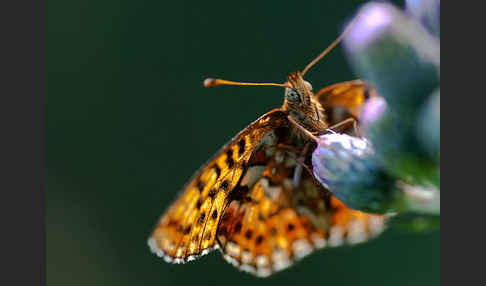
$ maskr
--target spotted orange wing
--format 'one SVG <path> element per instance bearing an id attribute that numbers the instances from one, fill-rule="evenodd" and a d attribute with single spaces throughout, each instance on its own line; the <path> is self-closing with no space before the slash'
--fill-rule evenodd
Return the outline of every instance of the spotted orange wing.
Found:
<path id="1" fill-rule="evenodd" d="M 286 114 L 279 109 L 275 109 L 262 116 L 238 134 L 225 146 L 206 164 L 199 170 L 184 189 L 179 197 L 162 216 L 148 241 L 151 250 L 159 256 L 164 258 L 168 262 L 179 263 L 191 260 L 210 251 L 218 246 L 216 239 L 216 230 L 224 209 L 228 204 L 230 194 L 235 194 L 235 189 L 247 167 L 247 163 L 253 153 L 262 146 L 265 140 L 273 141 L 273 130 L 284 125 L 286 121 Z"/>
<path id="2" fill-rule="evenodd" d="M 315 95 L 325 110 L 329 112 L 336 110 L 336 107 L 340 107 L 349 113 L 352 117 L 357 118 L 363 103 L 370 98 L 376 96 L 376 90 L 367 82 L 360 80 L 353 80 L 334 84 L 326 87 L 317 92 Z M 328 114 L 332 125 L 344 119 L 343 115 Z"/>
<path id="3" fill-rule="evenodd" d="M 217 237 L 225 259 L 239 269 L 259 276 L 264 277 L 288 267 L 298 260 L 318 249 L 326 247 L 338 246 L 347 243 L 352 244 L 366 241 L 380 233 L 383 229 L 386 217 L 379 215 L 374 215 L 352 210 L 345 206 L 327 190 L 315 184 L 311 176 L 305 172 L 300 176 L 295 176 L 297 167 L 294 158 L 287 156 L 280 149 L 273 153 L 266 151 L 271 156 L 265 163 L 263 172 L 259 171 L 254 171 L 261 174 L 254 184 L 239 186 L 242 190 L 237 198 L 233 199 L 225 211 L 218 228 Z M 254 166 L 247 174 L 253 171 L 258 166 Z"/>

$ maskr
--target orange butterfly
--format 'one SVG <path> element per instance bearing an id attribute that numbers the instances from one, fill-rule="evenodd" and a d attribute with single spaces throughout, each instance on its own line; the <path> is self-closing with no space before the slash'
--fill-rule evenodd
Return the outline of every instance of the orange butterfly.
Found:
<path id="1" fill-rule="evenodd" d="M 359 80 L 335 84 L 314 94 L 311 85 L 302 78 L 306 71 L 342 39 L 343 34 L 301 72 L 291 73 L 284 84 L 234 82 L 218 79 L 207 79 L 204 86 L 225 85 L 266 85 L 286 87 L 283 106 L 263 115 L 239 133 L 193 176 L 178 198 L 162 216 L 148 241 L 151 250 L 167 262 L 180 263 L 190 261 L 215 249 L 220 249 L 225 259 L 242 270 L 264 277 L 289 266 L 295 261 L 321 248 L 365 241 L 383 231 L 385 216 L 369 214 L 347 208 L 329 191 L 313 180 L 309 159 L 316 143 L 308 137 L 302 129 L 317 135 L 325 133 L 331 125 L 348 118 L 356 118 L 360 107 L 367 98 L 376 94 L 375 90 Z"/>

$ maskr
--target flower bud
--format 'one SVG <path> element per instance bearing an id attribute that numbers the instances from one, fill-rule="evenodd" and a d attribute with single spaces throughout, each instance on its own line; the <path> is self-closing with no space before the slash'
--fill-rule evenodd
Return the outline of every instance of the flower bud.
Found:
<path id="1" fill-rule="evenodd" d="M 350 208 L 363 211 L 377 213 L 384 213 L 389 211 L 395 201 L 395 196 L 399 195 L 393 187 L 394 181 L 388 176 L 383 171 L 378 164 L 372 146 L 368 140 L 350 136 L 345 134 L 326 134 L 319 138 L 318 146 L 313 152 L 312 157 L 313 173 L 315 177 L 323 186 L 327 188 L 340 200 Z"/>

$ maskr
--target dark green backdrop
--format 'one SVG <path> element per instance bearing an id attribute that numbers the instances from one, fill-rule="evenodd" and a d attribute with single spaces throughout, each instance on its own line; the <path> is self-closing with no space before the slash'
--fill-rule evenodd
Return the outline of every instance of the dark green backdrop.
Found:
<path id="1" fill-rule="evenodd" d="M 208 76 L 237 80 L 283 82 L 287 73 L 302 68 L 316 55 L 337 37 L 344 21 L 355 12 L 361 1 L 114 1 L 71 1 L 49 0 L 47 10 L 47 56 L 48 86 L 47 95 L 48 185 L 46 198 L 47 212 L 47 285 L 227 285 L 262 285 L 272 283 L 283 285 L 418 285 L 439 285 L 440 236 L 438 232 L 430 234 L 408 234 L 390 231 L 371 243 L 351 248 L 338 248 L 315 253 L 293 267 L 266 280 L 258 279 L 234 269 L 216 252 L 188 265 L 169 265 L 151 253 L 146 245 L 146 240 L 160 214 L 174 198 L 180 188 L 198 167 L 232 136 L 263 113 L 282 104 L 283 90 L 275 88 L 233 87 L 202 88 L 202 80 Z M 340 46 L 314 68 L 307 76 L 316 89 L 332 83 L 354 78 Z"/>

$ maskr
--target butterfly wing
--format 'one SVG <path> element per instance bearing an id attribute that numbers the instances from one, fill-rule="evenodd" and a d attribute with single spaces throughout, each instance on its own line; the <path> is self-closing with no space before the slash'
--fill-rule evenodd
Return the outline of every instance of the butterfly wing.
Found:
<path id="1" fill-rule="evenodd" d="M 381 232 L 384 226 L 385 218 L 380 215 L 374 215 L 352 210 L 345 206 L 325 189 L 315 184 L 311 176 L 304 171 L 298 183 L 293 177 L 296 169 L 294 158 L 277 159 L 283 155 L 277 151 L 270 160 L 266 162 L 262 175 L 254 184 L 244 192 L 245 196 L 232 200 L 226 210 L 218 228 L 218 240 L 221 245 L 220 248 L 226 260 L 240 269 L 262 277 L 266 276 L 288 267 L 298 260 L 318 249 L 326 247 L 338 246 L 347 243 L 354 243 L 363 242 L 375 236 Z"/>
<path id="2" fill-rule="evenodd" d="M 378 233 L 383 227 L 384 217 L 353 211 L 346 207 L 326 190 L 314 183 L 310 174 L 300 172 L 295 160 L 303 149 L 304 143 L 287 126 L 287 114 L 280 109 L 276 109 L 259 118 L 236 136 L 196 173 L 179 197 L 160 219 L 148 242 L 153 252 L 162 257 L 168 262 L 179 263 L 188 261 L 219 247 L 228 261 L 242 269 L 264 277 L 289 266 L 294 262 L 321 247 L 339 245 L 345 242 L 361 242 Z M 331 111 L 337 106 L 341 106 L 356 116 L 359 106 L 373 91 L 362 81 L 354 81 L 334 85 L 320 91 L 316 97 Z M 280 149 L 283 144 L 291 149 Z"/>
<path id="3" fill-rule="evenodd" d="M 260 117 L 237 135 L 225 146 L 206 164 L 199 170 L 185 187 L 179 197 L 162 216 L 148 241 L 151 250 L 159 256 L 164 258 L 168 262 L 179 263 L 194 259 L 199 255 L 203 255 L 218 246 L 216 242 L 216 231 L 218 223 L 228 202 L 230 193 L 235 193 L 233 189 L 237 185 L 246 169 L 246 165 L 251 156 L 260 146 L 263 140 L 274 140 L 272 130 L 285 124 L 287 115 L 278 108 Z"/>
<path id="4" fill-rule="evenodd" d="M 376 96 L 376 90 L 367 82 L 360 80 L 354 80 L 352 81 L 342 82 L 325 87 L 315 94 L 315 96 L 321 104 L 327 113 L 331 113 L 338 107 L 342 108 L 353 117 L 357 119 L 362 104 L 369 98 Z M 330 124 L 334 124 L 345 119 L 343 115 L 329 114 Z"/>

